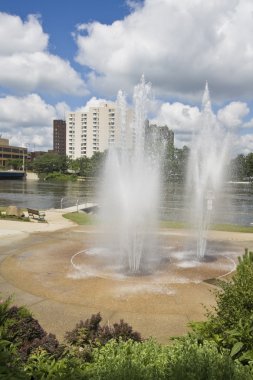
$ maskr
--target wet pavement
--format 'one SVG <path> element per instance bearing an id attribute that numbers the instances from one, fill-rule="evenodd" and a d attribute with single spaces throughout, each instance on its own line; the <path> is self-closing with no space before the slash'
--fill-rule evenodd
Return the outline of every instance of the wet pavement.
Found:
<path id="1" fill-rule="evenodd" d="M 167 342 L 171 336 L 181 335 L 188 330 L 187 324 L 193 320 L 201 320 L 205 318 L 205 311 L 203 304 L 209 307 L 215 304 L 214 294 L 209 290 L 215 288 L 205 280 L 225 275 L 234 269 L 237 256 L 243 253 L 245 247 L 253 247 L 253 234 L 211 233 L 209 238 L 210 254 L 207 260 L 200 263 L 195 260 L 185 250 L 190 237 L 187 231 L 160 230 L 160 241 L 165 253 L 159 265 L 153 273 L 140 276 L 128 276 L 121 272 L 109 257 L 102 259 L 94 250 L 92 255 L 89 250 L 101 245 L 101 235 L 93 226 L 78 226 L 62 218 L 61 214 L 52 214 L 48 226 L 35 226 L 30 223 L 0 222 L 0 290 L 3 296 L 13 295 L 15 304 L 27 306 L 46 331 L 55 333 L 59 340 L 63 338 L 65 331 L 72 329 L 79 320 L 89 318 L 91 314 L 101 312 L 104 323 L 112 323 L 124 319 L 145 337 L 154 336 L 161 342 Z M 75 269 L 71 264 L 71 259 L 77 252 L 81 252 L 75 259 Z"/>

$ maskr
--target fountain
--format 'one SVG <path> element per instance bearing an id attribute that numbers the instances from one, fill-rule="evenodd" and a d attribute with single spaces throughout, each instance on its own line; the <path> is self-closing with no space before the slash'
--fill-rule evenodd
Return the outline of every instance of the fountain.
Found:
<path id="1" fill-rule="evenodd" d="M 218 122 L 212 110 L 208 86 L 207 82 L 203 97 L 201 114 L 199 122 L 193 135 L 188 166 L 187 183 L 186 189 L 188 196 L 188 201 L 191 206 L 191 221 L 197 233 L 197 256 L 199 260 L 205 256 L 207 240 L 207 232 L 211 222 L 214 209 L 214 205 L 219 193 L 220 187 L 222 182 L 224 166 L 226 159 L 228 142 L 225 134 L 221 126 Z"/>
<path id="2" fill-rule="evenodd" d="M 157 226 L 157 215 L 159 196 L 159 155 L 154 150 L 148 154 L 145 150 L 145 124 L 147 117 L 147 110 L 151 88 L 150 84 L 146 84 L 143 76 L 140 83 L 134 88 L 134 113 L 131 137 L 127 129 L 126 110 L 126 100 L 123 92 L 119 91 L 117 102 L 118 106 L 120 142 L 119 146 L 111 146 L 109 152 L 102 184 L 101 210 L 100 216 L 104 226 L 106 226 L 106 236 L 110 236 L 107 243 L 110 253 L 123 269 L 130 273 L 143 273 L 149 271 L 150 264 L 155 258 L 156 250 L 154 232 Z"/>
<path id="3" fill-rule="evenodd" d="M 97 225 L 83 226 L 79 225 L 53 232 L 46 231 L 33 235 L 32 239 L 25 239 L 20 245 L 20 240 L 6 237 L 2 243 L 7 253 L 1 263 L 1 271 L 4 281 L 10 281 L 6 288 L 19 289 L 25 301 L 30 300 L 34 312 L 44 316 L 45 327 L 50 322 L 50 331 L 52 326 L 62 333 L 62 323 L 55 323 L 55 318 L 61 319 L 64 314 L 64 327 L 67 321 L 71 327 L 74 319 L 85 319 L 94 313 L 100 312 L 109 324 L 122 318 L 128 321 L 145 336 L 154 336 L 160 341 L 165 342 L 172 336 L 177 336 L 186 333 L 189 320 L 202 320 L 205 314 L 199 300 L 204 300 L 208 307 L 214 304 L 214 297 L 208 286 L 210 279 L 220 278 L 229 275 L 235 268 L 235 261 L 241 248 L 234 240 L 220 237 L 212 242 L 212 253 L 208 252 L 210 260 L 197 260 L 188 246 L 186 252 L 184 248 L 189 240 L 189 232 L 185 230 L 158 229 L 157 222 L 158 203 L 160 194 L 159 169 L 159 155 L 154 153 L 151 142 L 144 138 L 147 107 L 150 94 L 150 87 L 143 79 L 134 92 L 134 120 L 132 134 L 127 127 L 127 117 L 126 98 L 121 91 L 118 95 L 118 116 L 120 120 L 120 147 L 111 146 L 100 191 L 101 218 L 106 229 L 102 234 Z M 224 139 L 212 113 L 208 91 L 206 87 L 203 103 L 200 133 L 194 135 L 188 184 L 194 195 L 195 222 L 199 227 L 198 257 L 202 258 L 205 253 L 205 234 L 213 208 L 214 196 L 217 197 L 225 158 Z M 13 244 L 16 250 L 13 256 Z M 54 318 L 48 318 L 53 314 Z"/>

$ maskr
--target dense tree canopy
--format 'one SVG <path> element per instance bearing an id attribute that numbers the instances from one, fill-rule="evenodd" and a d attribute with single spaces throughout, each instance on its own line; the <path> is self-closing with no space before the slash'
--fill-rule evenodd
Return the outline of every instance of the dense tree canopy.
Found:
<path id="1" fill-rule="evenodd" d="M 35 158 L 32 164 L 32 167 L 35 172 L 40 173 L 48 173 L 57 172 L 64 173 L 67 171 L 68 167 L 68 158 L 65 156 L 60 155 L 53 153 L 47 153 L 42 155 Z"/>

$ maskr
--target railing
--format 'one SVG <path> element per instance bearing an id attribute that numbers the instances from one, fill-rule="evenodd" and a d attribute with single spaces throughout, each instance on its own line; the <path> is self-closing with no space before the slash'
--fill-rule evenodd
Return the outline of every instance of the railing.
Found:
<path id="1" fill-rule="evenodd" d="M 79 210 L 80 206 L 81 205 L 89 203 L 95 203 L 93 199 L 92 200 L 87 198 L 88 197 L 78 198 L 74 198 L 64 197 L 60 199 L 59 203 L 60 209 L 64 209 L 66 208 L 73 207 L 75 206 L 77 211 Z"/>

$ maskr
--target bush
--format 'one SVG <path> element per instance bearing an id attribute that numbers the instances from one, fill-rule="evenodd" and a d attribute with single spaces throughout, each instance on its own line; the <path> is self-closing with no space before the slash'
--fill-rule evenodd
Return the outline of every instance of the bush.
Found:
<path id="1" fill-rule="evenodd" d="M 229 356 L 228 352 L 220 353 L 214 344 L 206 342 L 201 346 L 195 341 L 188 338 L 182 342 L 178 342 L 170 346 L 163 346 L 151 340 L 141 343 L 130 340 L 125 342 L 121 340 L 111 340 L 104 346 L 93 350 L 93 361 L 87 365 L 86 372 L 91 380 L 103 379 L 104 380 L 155 380 L 163 380 L 167 379 L 180 380 L 223 380 L 227 379 L 234 380 L 247 380 L 252 379 L 252 374 L 248 367 L 244 367 L 239 363 L 234 362 Z"/>
<path id="2" fill-rule="evenodd" d="M 54 172 L 43 176 L 43 179 L 47 181 L 76 181 L 77 179 L 77 175 L 73 174 L 66 174 L 58 172 Z M 42 178 L 41 174 L 40 177 L 41 178 Z"/>
<path id="3" fill-rule="evenodd" d="M 199 380 L 221 380 L 228 379 L 233 380 L 248 379 L 252 379 L 252 374 L 248 367 L 243 367 L 240 363 L 234 362 L 229 355 L 228 351 L 219 352 L 218 348 L 214 342 L 205 341 L 201 344 L 189 338 L 186 338 L 170 347 L 168 353 L 168 362 L 166 372 L 166 378 L 170 379 Z"/>
<path id="4" fill-rule="evenodd" d="M 99 346 L 104 345 L 111 339 L 126 341 L 130 339 L 136 341 L 141 342 L 141 335 L 137 332 L 133 330 L 132 326 L 131 326 L 122 320 L 121 319 L 119 323 L 115 323 L 111 326 L 106 325 L 100 326 L 102 319 L 100 313 L 96 314 L 93 314 L 90 319 L 88 319 L 84 322 L 80 321 L 73 330 L 65 334 L 65 338 L 66 342 L 72 346 L 72 353 L 75 346 L 74 353 L 79 356 L 86 360 L 90 360 L 92 355 L 92 349 Z"/>
<path id="5" fill-rule="evenodd" d="M 10 380 L 15 380 L 13 379 L 20 380 L 26 379 L 28 380 L 28 376 L 25 373 L 22 367 L 22 364 L 17 353 L 15 346 L 6 340 L 0 339 L 0 377 L 1 379 Z"/>
<path id="6" fill-rule="evenodd" d="M 87 372 L 89 376 L 89 379 L 118 380 L 155 380 L 165 379 L 165 371 L 167 363 L 167 348 L 163 347 L 152 340 L 146 341 L 142 343 L 136 342 L 132 340 L 124 341 L 120 339 L 119 341 L 111 340 L 104 346 L 94 349 L 93 356 L 93 362 L 87 366 Z"/>
<path id="7" fill-rule="evenodd" d="M 231 281 L 227 282 L 221 282 L 222 291 L 216 292 L 216 297 L 217 305 L 214 313 L 208 312 L 208 320 L 204 322 L 190 324 L 193 329 L 193 334 L 199 341 L 212 340 L 220 347 L 229 349 L 232 359 L 238 359 L 245 364 L 253 362 L 253 252 L 249 252 L 245 249 L 245 253 L 242 258 L 239 258 L 239 263 L 236 271 Z"/>
<path id="8" fill-rule="evenodd" d="M 84 364 L 79 360 L 75 358 L 71 358 L 71 360 L 67 358 L 62 358 L 57 360 L 52 356 L 51 356 L 45 351 L 41 349 L 38 349 L 30 355 L 24 367 L 25 372 L 26 372 L 30 379 L 39 380 L 43 379 L 52 380 L 88 380 L 88 377 L 86 376 Z"/>
<path id="9" fill-rule="evenodd" d="M 9 298 L 0 305 L 0 317 L 1 325 L 0 330 L 1 338 L 6 340 L 16 345 L 18 352 L 23 360 L 26 361 L 30 353 L 37 348 L 40 347 L 59 358 L 63 350 L 55 336 L 52 334 L 47 334 L 36 319 L 34 319 L 29 311 L 24 307 L 19 307 L 15 306 L 9 307 L 11 299 Z"/>

